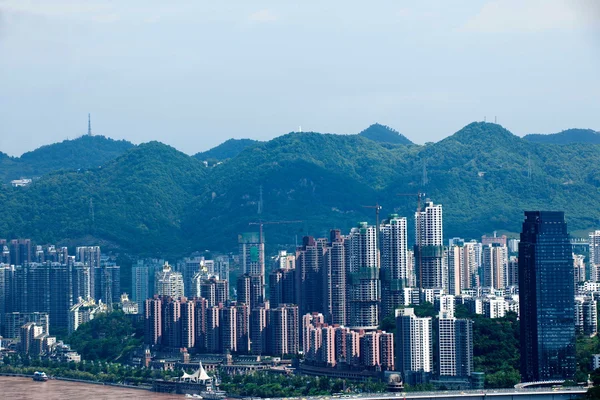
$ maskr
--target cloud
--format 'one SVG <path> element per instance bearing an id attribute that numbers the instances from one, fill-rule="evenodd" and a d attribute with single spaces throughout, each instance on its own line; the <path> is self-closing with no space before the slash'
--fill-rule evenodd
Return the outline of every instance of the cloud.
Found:
<path id="1" fill-rule="evenodd" d="M 522 33 L 539 32 L 558 29 L 575 29 L 589 26 L 597 22 L 585 15 L 581 10 L 592 9 L 596 0 L 492 0 L 485 4 L 479 12 L 461 28 L 462 31 L 471 32 L 496 33 Z"/>
<path id="2" fill-rule="evenodd" d="M 99 22 L 113 22 L 120 17 L 108 5 L 88 1 L 64 0 L 0 0 L 0 11 L 34 15 L 51 18 L 83 18 Z"/>
<path id="3" fill-rule="evenodd" d="M 276 21 L 280 18 L 270 10 L 268 9 L 262 9 L 264 10 L 257 11 L 249 15 L 248 19 L 251 21 L 262 23 L 268 22 L 272 22 Z"/>

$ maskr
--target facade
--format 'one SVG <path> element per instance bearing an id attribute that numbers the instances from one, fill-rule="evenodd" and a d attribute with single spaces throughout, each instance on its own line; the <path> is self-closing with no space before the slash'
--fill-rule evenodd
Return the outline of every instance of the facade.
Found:
<path id="1" fill-rule="evenodd" d="M 156 273 L 155 284 L 155 293 L 159 296 L 163 296 L 179 298 L 184 296 L 184 284 L 182 274 L 177 272 L 174 272 L 169 264 L 165 262 L 162 271 Z"/>
<path id="2" fill-rule="evenodd" d="M 589 260 L 591 275 L 591 279 L 595 282 L 600 282 L 600 229 L 589 233 Z"/>
<path id="3" fill-rule="evenodd" d="M 331 324 L 347 325 L 348 321 L 347 314 L 347 287 L 346 260 L 344 239 L 341 235 L 339 230 L 332 230 L 330 233 L 330 239 L 325 251 L 324 259 L 323 286 L 323 312 L 327 321 Z"/>
<path id="4" fill-rule="evenodd" d="M 435 205 L 432 201 L 427 201 L 422 209 L 415 214 L 416 234 L 415 257 L 416 274 L 419 288 L 443 288 L 447 286 L 447 276 L 444 267 L 444 259 L 442 205 Z"/>
<path id="5" fill-rule="evenodd" d="M 407 222 L 406 218 L 400 218 L 397 214 L 392 214 L 386 222 L 380 226 L 381 254 L 381 316 L 386 317 L 392 314 L 396 308 L 403 304 L 403 288 L 407 286 L 408 266 L 407 241 Z"/>
<path id="6" fill-rule="evenodd" d="M 94 299 L 88 299 L 86 300 L 79 298 L 78 303 L 72 306 L 69 310 L 68 332 L 71 334 L 78 329 L 81 324 L 91 321 L 97 314 L 107 311 L 107 306 L 100 301 L 97 305 Z"/>
<path id="7" fill-rule="evenodd" d="M 432 321 L 430 317 L 425 318 L 417 317 L 414 313 L 414 309 L 410 308 L 396 310 L 396 370 L 402 374 L 403 381 L 411 385 L 428 382 L 433 371 L 432 325 Z"/>
<path id="8" fill-rule="evenodd" d="M 250 305 L 251 308 L 264 302 L 265 298 L 265 265 L 264 238 L 260 238 L 259 233 L 251 232 L 242 234 L 238 236 L 240 262 L 243 273 L 251 277 L 251 293 L 252 293 Z"/>
<path id="9" fill-rule="evenodd" d="M 469 377 L 473 371 L 473 338 L 472 321 L 467 319 L 457 319 L 445 313 L 441 312 L 438 321 L 438 361 L 438 376 Z"/>
<path id="10" fill-rule="evenodd" d="M 537 211 L 527 211 L 525 215 L 519 246 L 519 285 L 521 344 L 521 377 L 524 382 L 558 379 L 573 379 L 576 368 L 575 345 L 575 330 L 574 287 L 572 249 L 563 212 Z"/>
<path id="11" fill-rule="evenodd" d="M 483 286 L 495 289 L 502 289 L 506 287 L 508 282 L 507 278 L 508 262 L 508 248 L 499 244 L 493 243 L 483 244 Z"/>
<path id="12" fill-rule="evenodd" d="M 377 235 L 376 228 L 365 223 L 361 223 L 358 227 L 353 228 L 345 241 L 346 267 L 348 272 L 347 279 L 349 322 L 350 328 L 372 330 L 376 329 L 379 323 L 379 309 L 381 298 L 381 293 L 377 246 Z"/>

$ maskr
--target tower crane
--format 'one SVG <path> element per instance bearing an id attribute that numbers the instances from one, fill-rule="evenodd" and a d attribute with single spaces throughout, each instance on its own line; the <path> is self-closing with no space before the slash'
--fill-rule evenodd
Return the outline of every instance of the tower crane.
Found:
<path id="1" fill-rule="evenodd" d="M 257 220 L 259 221 L 250 222 L 249 225 L 259 225 L 259 244 L 264 246 L 263 239 L 263 226 L 266 225 L 290 224 L 295 223 L 301 223 L 304 221 L 300 220 L 278 221 L 269 221 Z M 262 269 L 264 265 L 264 248 L 259 250 L 259 261 Z"/>

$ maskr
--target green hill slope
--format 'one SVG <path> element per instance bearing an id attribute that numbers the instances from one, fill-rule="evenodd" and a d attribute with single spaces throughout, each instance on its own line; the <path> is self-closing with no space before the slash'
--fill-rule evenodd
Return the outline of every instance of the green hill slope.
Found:
<path id="1" fill-rule="evenodd" d="M 131 142 L 120 140 L 115 140 L 101 136 L 86 136 L 71 140 L 66 140 L 62 142 L 41 147 L 33 151 L 25 153 L 20 157 L 0 157 L 0 181 L 5 182 L 22 177 L 37 177 L 52 172 L 62 170 L 72 170 L 94 168 L 103 165 L 107 162 L 116 158 L 134 146 Z"/>
<path id="2" fill-rule="evenodd" d="M 560 146 L 533 143 L 519 138 L 497 124 L 473 123 L 440 142 L 423 146 L 384 146 L 358 135 L 327 135 L 315 133 L 292 133 L 248 147 L 226 163 L 205 169 L 201 161 L 156 142 L 140 145 L 100 168 L 79 172 L 61 172 L 48 175 L 26 188 L 10 188 L 0 194 L 0 237 L 28 236 L 40 241 L 58 241 L 63 238 L 100 242 L 140 254 L 180 254 L 199 249 L 235 251 L 238 233 L 257 229 L 247 223 L 258 220 L 259 187 L 263 186 L 263 213 L 260 217 L 265 221 L 302 220 L 297 224 L 265 225 L 265 236 L 271 250 L 290 247 L 304 234 L 325 235 L 330 228 L 348 229 L 359 221 L 374 221 L 374 210 L 362 207 L 381 203 L 383 215 L 394 212 L 409 218 L 409 232 L 413 232 L 413 219 L 417 199 L 397 194 L 424 191 L 434 202 L 444 204 L 444 237 L 462 236 L 470 239 L 495 230 L 520 231 L 523 209 L 565 210 L 570 230 L 596 228 L 600 217 L 600 146 L 576 144 Z M 95 218 L 91 219 L 90 198 Z M 422 177 L 426 166 L 427 180 Z"/>
<path id="3" fill-rule="evenodd" d="M 408 145 L 413 144 L 409 139 L 395 130 L 385 125 L 375 123 L 359 133 L 360 136 L 364 137 L 377 142 L 383 143 Z"/>
<path id="4" fill-rule="evenodd" d="M 238 155 L 242 151 L 247 148 L 255 145 L 261 142 L 251 139 L 230 139 L 207 151 L 195 154 L 194 157 L 202 161 L 209 160 L 215 160 L 220 161 L 232 158 Z"/>
<path id="5" fill-rule="evenodd" d="M 533 142 L 551 144 L 566 144 L 577 143 L 600 144 L 600 133 L 590 129 L 570 129 L 554 134 L 530 134 L 523 137 L 523 139 Z"/>

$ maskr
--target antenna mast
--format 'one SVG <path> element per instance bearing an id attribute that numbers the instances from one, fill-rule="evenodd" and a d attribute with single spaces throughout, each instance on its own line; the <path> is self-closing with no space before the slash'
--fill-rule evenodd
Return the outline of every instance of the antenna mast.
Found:
<path id="1" fill-rule="evenodd" d="M 87 134 L 88 136 L 92 136 L 91 121 L 91 117 L 89 113 L 88 114 L 88 130 Z"/>

